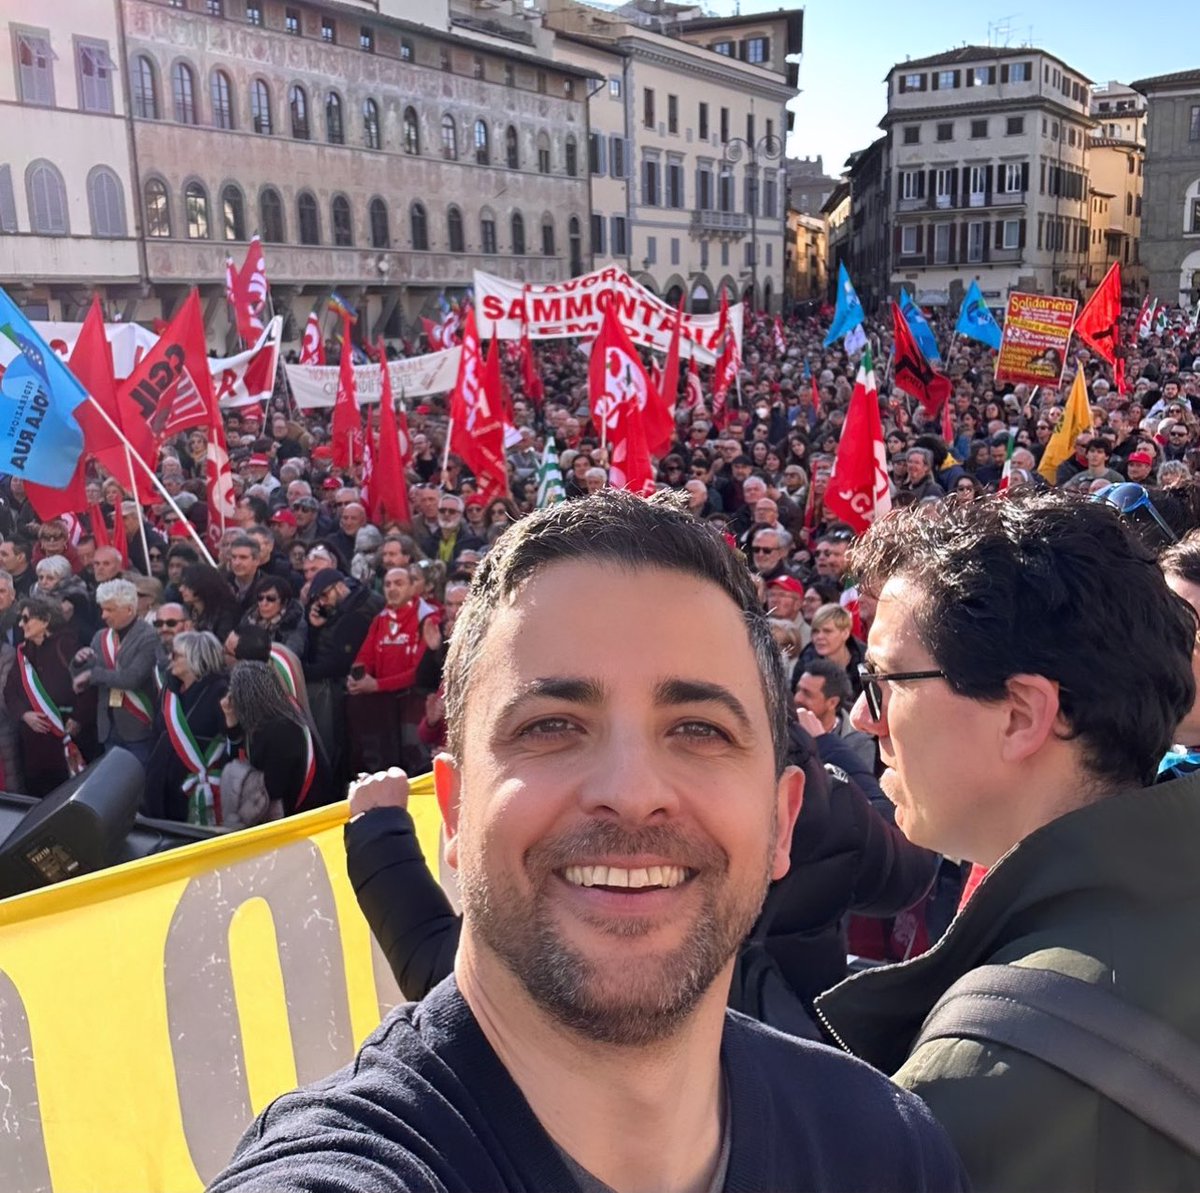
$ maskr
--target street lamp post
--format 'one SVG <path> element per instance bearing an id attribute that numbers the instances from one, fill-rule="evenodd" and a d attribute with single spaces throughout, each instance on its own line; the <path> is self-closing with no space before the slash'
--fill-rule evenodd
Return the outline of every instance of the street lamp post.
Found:
<path id="1" fill-rule="evenodd" d="M 723 163 L 735 164 L 740 161 L 744 153 L 748 156 L 749 174 L 749 199 L 751 230 L 750 260 L 751 272 L 751 281 L 755 305 L 758 301 L 757 282 L 757 267 L 758 261 L 756 231 L 757 225 L 757 210 L 759 205 L 758 188 L 758 172 L 760 159 L 765 161 L 778 160 L 783 154 L 783 143 L 781 138 L 773 134 L 766 134 L 753 141 L 740 137 L 731 137 L 725 142 L 722 158 Z"/>

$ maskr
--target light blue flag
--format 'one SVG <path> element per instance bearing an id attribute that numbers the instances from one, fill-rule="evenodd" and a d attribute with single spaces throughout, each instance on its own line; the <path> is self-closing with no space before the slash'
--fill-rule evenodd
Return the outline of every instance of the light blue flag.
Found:
<path id="1" fill-rule="evenodd" d="M 865 313 L 843 262 L 839 267 L 837 300 L 833 321 L 822 346 L 828 348 L 864 321 Z"/>
<path id="2" fill-rule="evenodd" d="M 901 287 L 899 304 L 915 340 L 927 360 L 941 364 L 941 357 L 934 334 L 920 309 L 905 289 Z"/>
<path id="3" fill-rule="evenodd" d="M 983 343 L 994 350 L 998 351 L 1001 343 L 1001 329 L 985 303 L 977 282 L 973 280 L 962 302 L 955 328 L 956 333 Z"/>
<path id="4" fill-rule="evenodd" d="M 69 484 L 83 450 L 83 433 L 72 413 L 87 397 L 86 391 L 53 350 L 45 344 L 4 290 L 0 288 L 0 472 L 54 488 L 64 488 Z"/>

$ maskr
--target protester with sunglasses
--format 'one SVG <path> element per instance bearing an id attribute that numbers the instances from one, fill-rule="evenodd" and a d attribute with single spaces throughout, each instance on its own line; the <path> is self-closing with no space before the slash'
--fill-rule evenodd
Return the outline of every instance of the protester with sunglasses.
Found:
<path id="1" fill-rule="evenodd" d="M 20 602 L 18 621 L 24 635 L 4 684 L 4 700 L 9 713 L 17 723 L 18 741 L 21 757 L 21 775 L 5 776 L 8 783 L 15 785 L 25 780 L 20 790 L 35 796 L 45 796 L 100 753 L 96 732 L 96 688 L 90 687 L 76 695 L 69 666 L 82 640 L 66 625 L 59 600 L 49 596 L 32 596 Z"/>
<path id="2" fill-rule="evenodd" d="M 302 604 L 294 597 L 292 587 L 286 580 L 270 575 L 260 577 L 251 595 L 251 607 L 241 622 L 241 626 L 251 625 L 260 627 L 269 633 L 273 641 L 283 644 L 299 657 L 303 657 L 308 637 L 308 624 Z"/>

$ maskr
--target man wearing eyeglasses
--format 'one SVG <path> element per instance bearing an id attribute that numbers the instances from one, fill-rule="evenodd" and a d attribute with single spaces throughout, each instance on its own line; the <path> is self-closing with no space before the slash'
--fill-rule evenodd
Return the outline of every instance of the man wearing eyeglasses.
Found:
<path id="1" fill-rule="evenodd" d="M 977 1190 L 1200 1188 L 1200 1158 L 1148 1123 L 1160 1101 L 1135 1080 L 1093 1086 L 1117 1068 L 1129 1075 L 1153 1043 L 1127 1020 L 1131 1007 L 1200 1047 L 1195 1007 L 1200 986 L 1200 953 L 1177 944 L 1194 937 L 1200 902 L 1195 843 L 1200 833 L 1200 775 L 1155 786 L 1157 767 L 1197 692 L 1191 665 L 1197 618 L 1168 588 L 1152 554 L 1106 503 L 1033 493 L 960 505 L 934 521 L 907 510 L 873 525 L 853 552 L 860 586 L 880 595 L 852 723 L 879 740 L 885 793 L 896 807 L 896 822 L 912 843 L 978 864 L 990 871 L 934 950 L 916 963 L 858 974 L 819 998 L 817 1007 L 837 1040 L 921 1096 L 950 1132 Z M 1079 1050 L 1046 1055 L 1081 1036 L 1060 1020 L 1097 997 L 1124 1018 L 1106 1043 L 1084 1030 Z M 948 989 L 965 980 L 981 987 L 972 1002 L 952 1001 L 925 1023 Z M 1081 1057 L 1101 1063 L 1098 1073 L 1068 1076 Z M 1055 1013 L 1026 1009 L 1049 988 Z M 1118 649 L 1077 650 L 1084 641 L 1121 644 Z"/>
<path id="2" fill-rule="evenodd" d="M 432 539 L 432 549 L 429 554 L 449 565 L 465 550 L 481 550 L 484 545 L 483 540 L 466 526 L 463 521 L 464 502 L 457 495 L 442 493 L 439 497 L 437 509 L 437 530 Z"/>

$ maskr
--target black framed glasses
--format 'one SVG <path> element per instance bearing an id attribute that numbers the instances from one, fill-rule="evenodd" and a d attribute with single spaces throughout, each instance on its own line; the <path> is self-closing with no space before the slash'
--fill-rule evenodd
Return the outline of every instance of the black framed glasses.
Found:
<path id="1" fill-rule="evenodd" d="M 868 709 L 874 721 L 881 721 L 883 717 L 883 692 L 881 684 L 888 681 L 901 682 L 940 678 L 947 678 L 944 670 L 924 670 L 908 672 L 881 673 L 874 671 L 870 664 L 858 664 L 858 673 Z"/>
<path id="2" fill-rule="evenodd" d="M 182 623 L 182 619 L 168 618 L 161 618 L 155 620 L 153 624 L 156 628 L 160 629 L 164 628 L 173 629 Z"/>
<path id="3" fill-rule="evenodd" d="M 258 603 L 277 603 L 280 599 L 279 593 L 273 591 L 271 592 L 264 592 L 259 594 L 256 599 Z"/>
<path id="4" fill-rule="evenodd" d="M 1091 500 L 1106 503 L 1114 507 L 1124 517 L 1144 509 L 1171 542 L 1178 542 L 1178 536 L 1167 523 L 1153 504 L 1145 487 L 1135 482 L 1123 482 L 1109 485 L 1092 495 Z"/>

